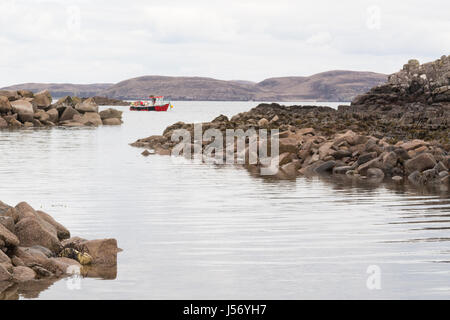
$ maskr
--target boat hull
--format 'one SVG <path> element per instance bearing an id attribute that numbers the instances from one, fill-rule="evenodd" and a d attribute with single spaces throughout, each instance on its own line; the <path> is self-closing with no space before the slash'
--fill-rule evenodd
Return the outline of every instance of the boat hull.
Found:
<path id="1" fill-rule="evenodd" d="M 163 104 L 165 105 L 155 106 L 132 106 L 130 107 L 130 111 L 152 111 L 163 112 L 168 110 L 169 106 L 169 104 Z"/>

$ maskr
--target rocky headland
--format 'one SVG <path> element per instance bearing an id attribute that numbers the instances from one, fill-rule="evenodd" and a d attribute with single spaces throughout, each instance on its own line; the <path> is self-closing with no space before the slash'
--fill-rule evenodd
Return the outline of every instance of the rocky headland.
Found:
<path id="1" fill-rule="evenodd" d="M 117 254 L 120 250 L 115 239 L 88 240 L 77 237 L 71 237 L 70 231 L 45 212 L 33 209 L 29 204 L 22 202 L 13 207 L 0 201 L 0 300 L 12 297 L 18 298 L 17 293 L 20 289 L 28 290 L 48 287 L 48 285 L 62 277 L 73 274 L 78 270 L 79 276 L 88 277 L 98 277 L 112 279 L 116 277 L 117 263 Z"/>
<path id="2" fill-rule="evenodd" d="M 17 91 L 0 91 L 0 128 L 22 128 L 45 127 L 59 126 L 72 127 L 88 126 L 111 125 L 121 125 L 122 112 L 111 108 L 99 112 L 99 107 L 94 98 L 83 99 L 67 96 L 53 103 L 51 94 L 47 90 L 37 93 L 25 90 L 19 90 Z"/>
<path id="3" fill-rule="evenodd" d="M 279 129 L 279 154 L 277 161 L 281 167 L 274 176 L 281 179 L 294 179 L 300 175 L 324 174 L 337 177 L 345 175 L 354 178 L 382 181 L 388 179 L 398 183 L 406 181 L 416 186 L 425 185 L 439 186 L 447 190 L 450 185 L 449 169 L 450 165 L 450 132 L 448 126 L 450 122 L 450 57 L 444 56 L 435 61 L 421 65 L 415 60 L 410 60 L 400 72 L 390 75 L 387 83 L 374 87 L 368 92 L 355 98 L 349 106 L 340 106 L 337 110 L 329 107 L 307 106 L 283 106 L 276 104 L 261 104 L 247 112 L 240 113 L 229 119 L 224 114 L 209 122 L 202 124 L 202 131 L 212 128 L 219 129 L 222 133 L 227 129 Z M 192 133 L 191 148 L 194 144 L 194 124 L 179 122 L 170 126 L 160 135 L 137 140 L 132 146 L 152 149 L 156 154 L 169 155 L 172 149 L 177 143 L 170 140 L 175 129 L 185 129 Z M 253 173 L 259 173 L 264 166 L 260 163 L 245 166 Z M 248 144 L 244 154 L 235 154 L 235 157 L 248 159 L 249 151 Z M 270 146 L 270 140 L 263 141 L 258 137 L 260 143 L 265 143 Z M 220 152 L 225 155 L 226 144 Z M 154 152 L 146 151 L 143 155 L 148 155 Z"/>

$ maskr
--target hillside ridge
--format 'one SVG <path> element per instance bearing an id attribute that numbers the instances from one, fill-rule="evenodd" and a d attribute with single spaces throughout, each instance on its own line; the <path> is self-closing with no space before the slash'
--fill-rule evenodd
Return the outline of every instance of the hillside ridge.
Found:
<path id="1" fill-rule="evenodd" d="M 366 92 L 372 87 L 386 82 L 388 76 L 380 73 L 360 71 L 332 70 L 308 76 L 271 77 L 258 82 L 242 80 L 221 80 L 208 77 L 192 76 L 182 76 L 178 77 L 153 75 L 140 76 L 121 81 L 115 84 L 109 83 L 86 84 L 26 83 L 5 87 L 0 90 L 29 90 L 35 92 L 49 90 L 53 96 L 60 97 L 68 95 L 84 97 L 93 96 L 101 96 L 117 99 L 139 99 L 144 98 L 151 94 L 163 95 L 172 100 L 237 101 L 299 101 L 306 100 L 329 101 L 350 101 L 355 97 Z"/>

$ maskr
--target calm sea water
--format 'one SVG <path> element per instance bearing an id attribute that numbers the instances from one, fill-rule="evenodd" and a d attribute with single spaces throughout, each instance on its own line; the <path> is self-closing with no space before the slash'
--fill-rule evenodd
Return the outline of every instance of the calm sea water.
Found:
<path id="1" fill-rule="evenodd" d="M 252 176 L 245 170 L 237 167 L 173 163 L 169 157 L 155 155 L 147 157 L 140 156 L 141 150 L 128 145 L 139 138 L 161 133 L 166 126 L 180 120 L 187 122 L 209 121 L 221 113 L 230 116 L 254 107 L 256 102 L 174 102 L 175 108 L 167 113 L 141 113 L 124 111 L 124 125 L 117 127 L 0 131 L 0 200 L 13 205 L 23 200 L 49 213 L 71 230 L 72 234 L 89 239 L 115 237 L 123 250 L 118 257 L 117 277 L 113 280 L 83 278 L 79 289 L 70 290 L 65 279 L 54 283 L 38 294 L 31 295 L 21 292 L 21 298 L 62 299 L 211 299 L 227 299 L 400 298 L 450 298 L 450 198 L 447 192 L 426 193 L 388 185 L 353 184 L 316 178 L 299 178 L 295 181 L 272 181 Z M 379 269 L 381 289 L 368 290 L 367 283 L 369 265 Z"/>

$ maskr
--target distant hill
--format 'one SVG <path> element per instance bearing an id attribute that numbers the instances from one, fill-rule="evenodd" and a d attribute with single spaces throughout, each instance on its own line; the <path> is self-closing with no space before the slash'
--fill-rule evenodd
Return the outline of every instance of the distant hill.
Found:
<path id="1" fill-rule="evenodd" d="M 202 77 L 179 77 L 157 76 L 146 76 L 129 79 L 115 84 L 74 85 L 68 84 L 24 84 L 12 86 L 2 89 L 9 90 L 27 89 L 34 92 L 47 89 L 55 96 L 74 95 L 85 97 L 90 96 L 102 96 L 117 99 L 138 99 L 147 97 L 152 94 L 157 95 L 163 95 L 172 100 L 238 101 L 296 101 L 307 100 L 330 101 L 350 101 L 356 96 L 366 92 L 374 86 L 386 82 L 388 75 L 370 72 L 340 71 L 329 71 L 306 77 L 284 77 L 272 78 L 256 83 L 250 81 L 236 80 L 228 81 Z"/>
<path id="2" fill-rule="evenodd" d="M 89 84 L 72 84 L 42 83 L 24 83 L 3 88 L 2 90 L 29 90 L 35 93 L 46 89 L 50 91 L 53 97 L 63 97 L 68 95 L 73 96 L 85 97 L 89 97 L 97 95 L 97 93 L 109 88 L 115 84 L 111 83 Z"/>
<path id="3" fill-rule="evenodd" d="M 330 71 L 317 74 L 307 77 L 290 77 L 270 78 L 256 84 L 256 87 L 265 93 L 256 93 L 255 100 L 265 101 L 268 100 L 289 101 L 314 100 L 323 101 L 350 101 L 361 92 L 366 92 L 376 85 L 387 82 L 387 75 L 370 72 L 337 71 Z"/>
<path id="4" fill-rule="evenodd" d="M 142 98 L 152 94 L 157 95 L 163 95 L 172 100 L 241 100 L 245 101 L 250 100 L 254 97 L 255 91 L 254 85 L 245 84 L 234 81 L 227 81 L 201 77 L 177 77 L 155 76 L 144 76 L 123 81 L 116 84 L 100 93 L 100 95 L 121 99 L 132 98 Z"/>

